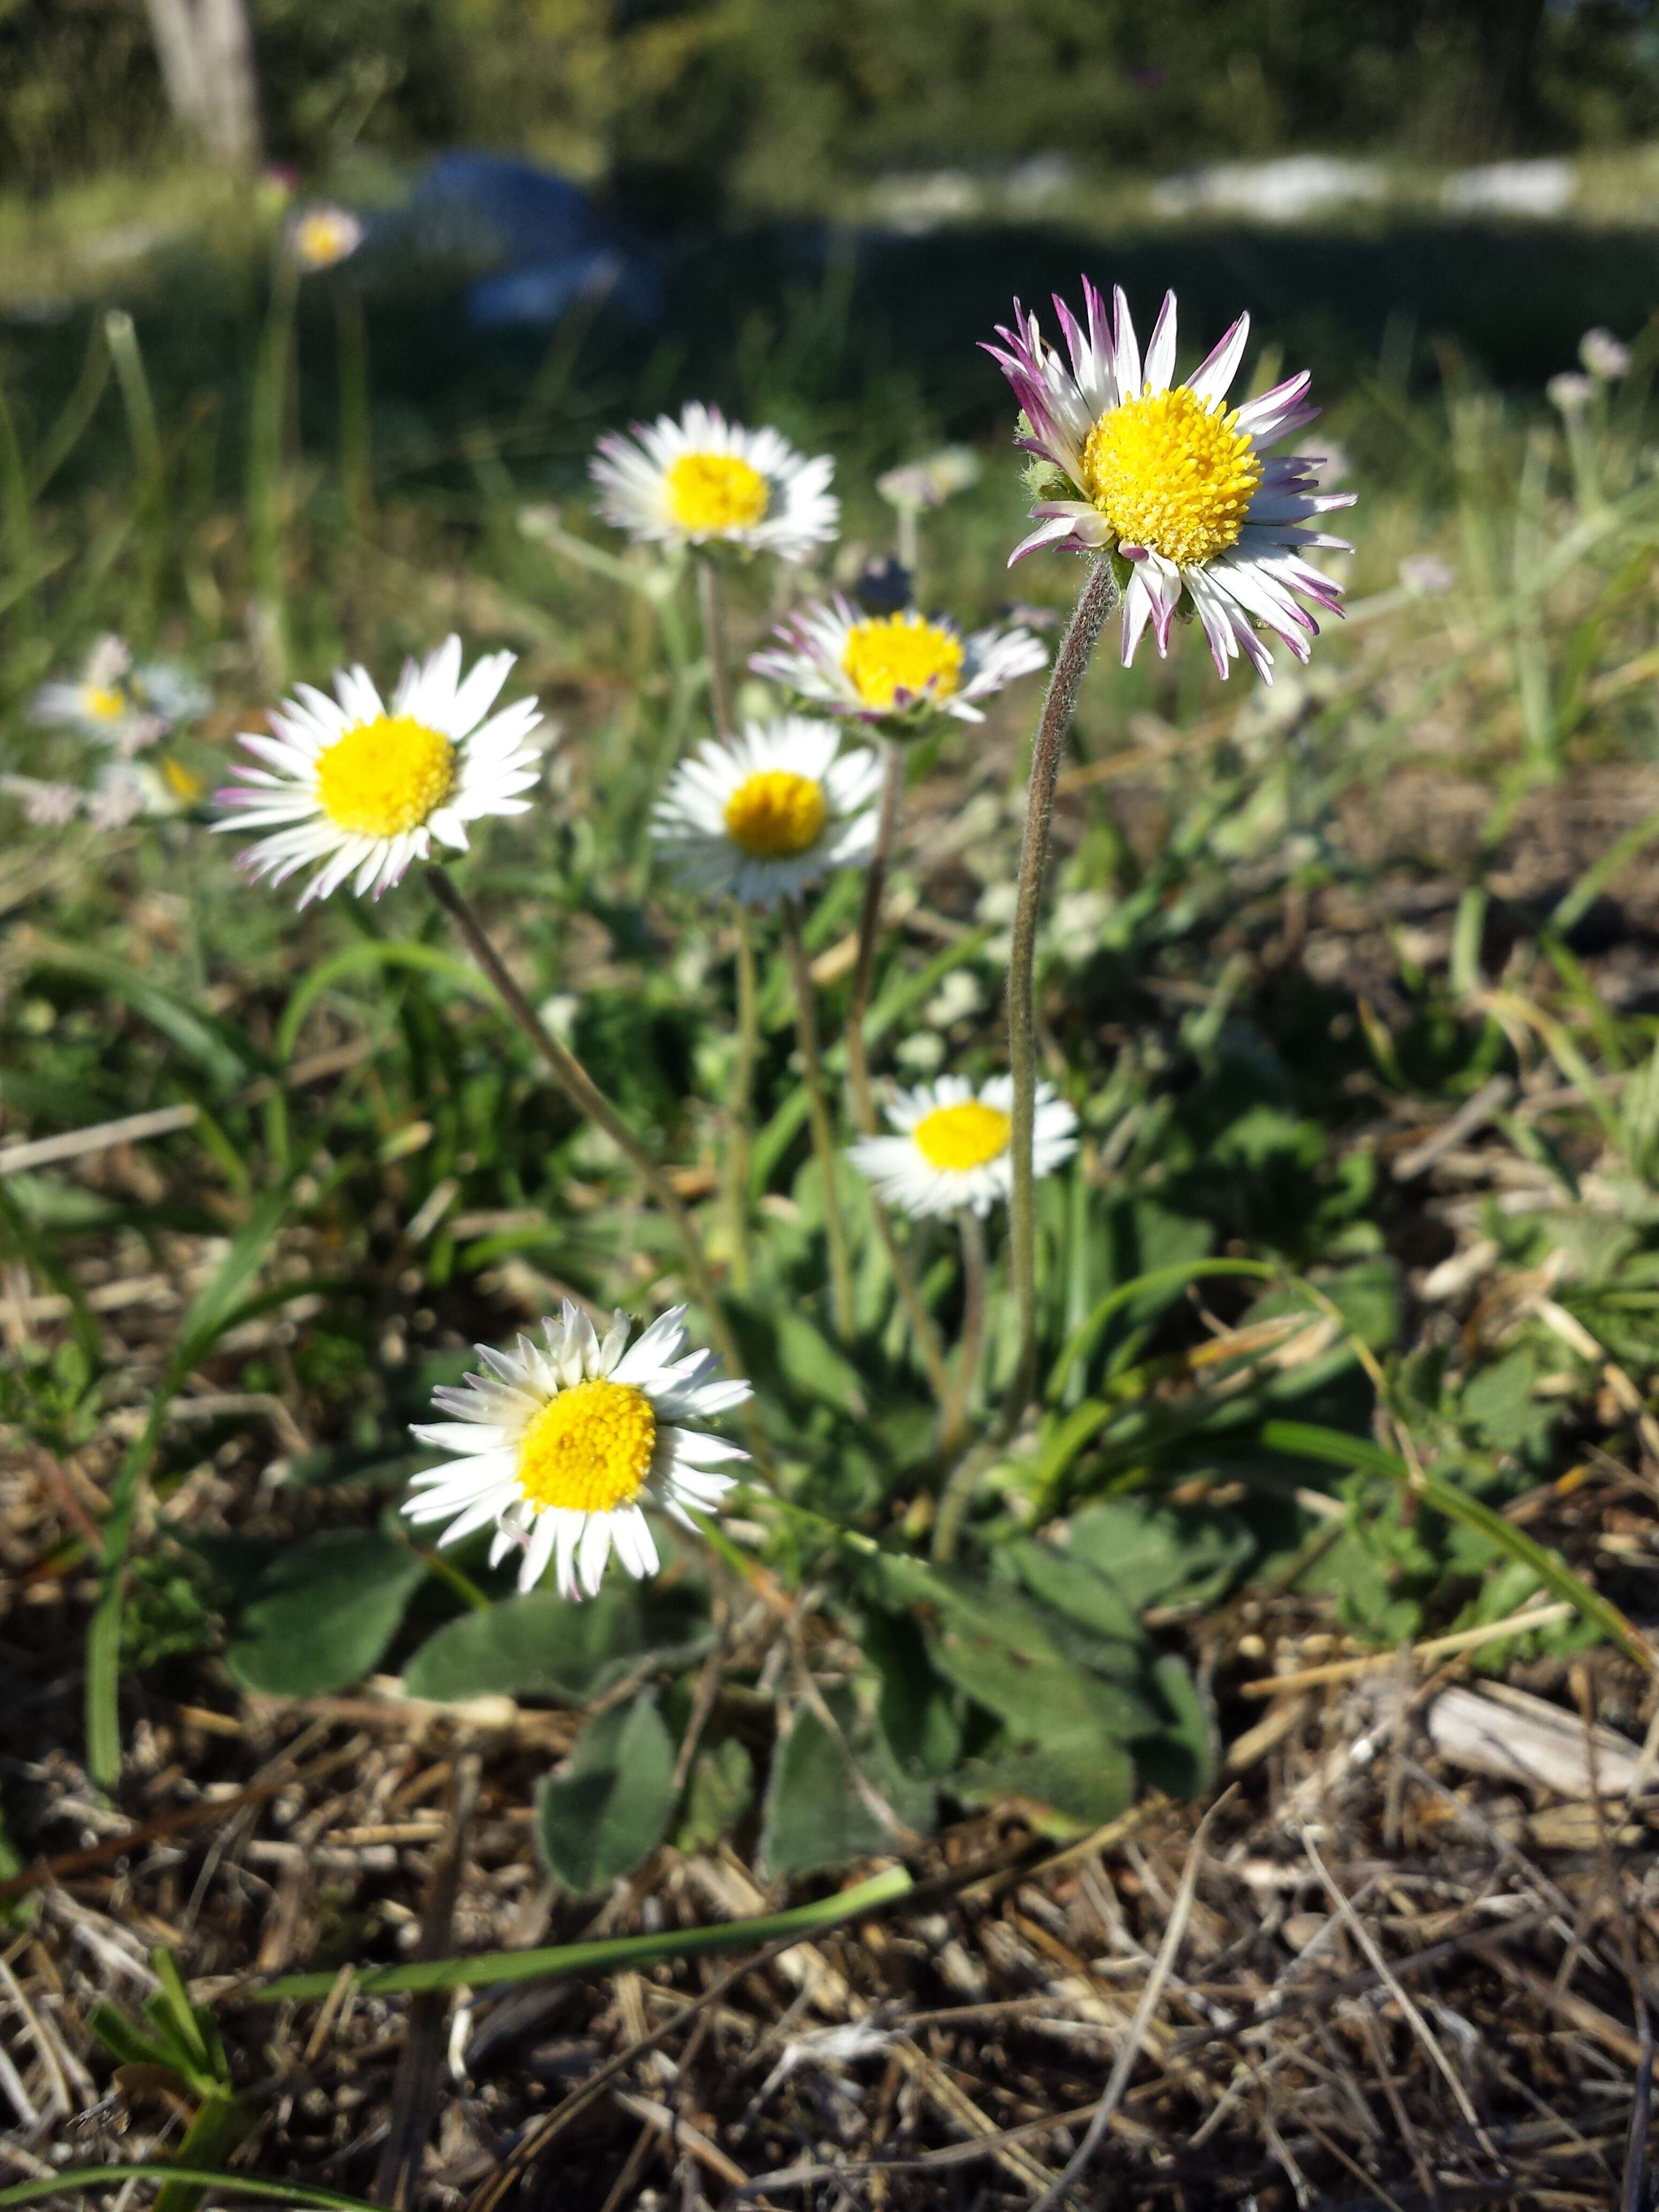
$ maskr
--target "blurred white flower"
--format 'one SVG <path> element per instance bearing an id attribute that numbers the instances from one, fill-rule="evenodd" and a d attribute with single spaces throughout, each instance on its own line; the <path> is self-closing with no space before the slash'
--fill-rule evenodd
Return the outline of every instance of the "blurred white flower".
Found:
<path id="1" fill-rule="evenodd" d="M 887 1203 L 915 1218 L 936 1216 L 966 1208 L 982 1217 L 1011 1193 L 1013 1078 L 1000 1075 L 976 1089 L 964 1078 L 952 1076 L 896 1096 L 886 1109 L 886 1118 L 898 1134 L 862 1138 L 848 1148 L 848 1157 Z M 1036 1176 L 1054 1173 L 1076 1149 L 1077 1116 L 1046 1083 L 1037 1085 L 1033 1159 Z"/>
<path id="2" fill-rule="evenodd" d="M 554 1565 L 557 1588 L 568 1599 L 597 1594 L 613 1547 L 626 1570 L 638 1578 L 655 1571 L 659 1558 L 641 1505 L 647 1499 L 694 1528 L 693 1510 L 714 1509 L 737 1477 L 716 1470 L 749 1458 L 742 1449 L 680 1423 L 703 1422 L 745 1402 L 752 1394 L 747 1381 L 719 1378 L 719 1361 L 707 1352 L 684 1355 L 684 1306 L 665 1312 L 629 1346 L 629 1319 L 618 1312 L 602 1339 L 585 1314 L 566 1299 L 561 1316 L 543 1321 L 541 1342 L 521 1334 L 514 1351 L 476 1346 L 489 1372 L 467 1376 L 461 1388 L 435 1390 L 434 1405 L 453 1419 L 412 1427 L 415 1437 L 450 1455 L 444 1463 L 414 1478 L 404 1512 L 415 1524 L 448 1522 L 436 1540 L 442 1547 L 493 1523 L 491 1565 L 520 1549 L 519 1588 L 528 1593 Z"/>
<path id="3" fill-rule="evenodd" d="M 243 734 L 240 743 L 267 767 L 237 766 L 243 781 L 215 794 L 224 814 L 215 830 L 264 832 L 240 857 L 251 873 L 278 882 L 315 863 L 299 903 L 329 896 L 355 875 L 356 895 L 378 894 L 398 881 L 412 860 L 427 857 L 433 842 L 465 850 L 469 821 L 528 811 L 525 796 L 539 774 L 540 746 L 531 736 L 542 717 L 532 698 L 490 712 L 516 657 L 510 653 L 485 655 L 463 679 L 461 641 L 453 635 L 422 663 L 408 662 L 388 706 L 362 666 L 336 673 L 334 700 L 307 684 L 269 716 L 273 735 Z"/>
<path id="4" fill-rule="evenodd" d="M 890 470 L 876 480 L 876 489 L 882 498 L 895 507 L 921 509 L 937 507 L 950 497 L 975 485 L 983 471 L 979 456 L 969 447 L 953 445 L 917 461 Z"/>
<path id="5" fill-rule="evenodd" d="M 201 780 L 171 755 L 158 754 L 137 761 L 117 759 L 105 763 L 85 802 L 88 817 L 98 828 L 122 828 L 140 816 L 153 818 L 177 816 L 199 802 L 205 790 Z"/>
<path id="6" fill-rule="evenodd" d="M 1545 387 L 1547 398 L 1566 419 L 1571 420 L 1583 415 L 1595 401 L 1598 386 L 1592 377 L 1577 371 L 1565 371 L 1550 377 Z"/>
<path id="7" fill-rule="evenodd" d="M 288 233 L 289 244 L 295 262 L 307 272 L 318 272 L 343 262 L 359 248 L 366 234 L 364 223 L 349 211 L 331 204 L 321 204 L 304 210 L 291 220 Z"/>
<path id="8" fill-rule="evenodd" d="M 937 712 L 974 723 L 985 720 L 981 702 L 1017 678 L 1045 665 L 1049 653 L 1028 630 L 989 628 L 963 635 L 947 617 L 928 617 L 912 609 L 889 614 L 860 614 L 839 594 L 791 617 L 774 633 L 779 642 L 751 658 L 750 668 L 791 691 L 809 708 L 886 726 L 926 720 Z"/>
<path id="9" fill-rule="evenodd" d="M 70 728 L 128 757 L 155 741 L 166 729 L 166 720 L 138 702 L 128 680 L 131 665 L 130 650 L 120 637 L 107 633 L 94 641 L 77 678 L 47 683 L 36 692 L 31 705 L 32 718 L 42 724 Z"/>
<path id="10" fill-rule="evenodd" d="M 700 890 L 732 896 L 746 907 L 769 910 L 796 898 L 836 868 L 863 864 L 874 849 L 880 763 L 871 749 L 839 754 L 839 732 L 831 723 L 785 715 L 771 722 L 750 722 L 730 744 L 708 740 L 678 767 L 659 802 L 653 822 L 656 839 L 684 881 Z"/>
<path id="11" fill-rule="evenodd" d="M 770 427 L 754 431 L 727 422 L 718 410 L 692 402 L 678 419 L 664 414 L 652 425 L 635 425 L 630 437 L 611 433 L 600 439 L 590 468 L 602 518 L 638 541 L 673 545 L 725 544 L 794 562 L 836 535 L 840 503 L 829 491 L 835 465 L 828 455 L 808 459 Z"/>
<path id="12" fill-rule="evenodd" d="M 62 827 L 82 811 L 83 794 L 73 785 L 14 775 L 0 776 L 0 790 L 20 801 L 26 820 L 35 827 Z"/>
<path id="13" fill-rule="evenodd" d="M 1626 375 L 1632 364 L 1630 349 L 1609 331 L 1599 325 L 1585 332 L 1580 342 L 1579 358 L 1583 368 L 1593 378 L 1604 382 L 1615 381 Z"/>
<path id="14" fill-rule="evenodd" d="M 1441 556 L 1432 552 L 1422 552 L 1404 556 L 1399 563 L 1398 576 L 1401 587 L 1417 598 L 1433 598 L 1448 594 L 1455 586 L 1456 574 L 1451 565 Z"/>

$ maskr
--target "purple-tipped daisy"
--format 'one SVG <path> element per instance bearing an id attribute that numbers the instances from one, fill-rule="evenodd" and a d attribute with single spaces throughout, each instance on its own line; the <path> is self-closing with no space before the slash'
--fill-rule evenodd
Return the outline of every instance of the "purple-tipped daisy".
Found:
<path id="1" fill-rule="evenodd" d="M 1352 550 L 1316 526 L 1321 513 L 1352 504 L 1354 494 L 1319 491 L 1313 457 L 1267 457 L 1267 449 L 1314 419 L 1306 371 L 1234 409 L 1226 404 L 1249 330 L 1243 314 L 1184 383 L 1172 384 L 1176 341 L 1176 300 L 1167 294 L 1143 358 L 1122 290 L 1115 290 L 1110 317 L 1100 290 L 1085 280 L 1086 329 L 1057 296 L 1054 304 L 1071 365 L 1043 338 L 1037 319 L 1015 304 L 1015 326 L 984 347 L 1006 374 L 1024 412 L 1019 445 L 1033 455 L 1034 531 L 1015 549 L 1011 563 L 1047 545 L 1113 556 L 1123 592 L 1122 659 L 1127 665 L 1148 623 L 1162 655 L 1177 610 L 1190 611 L 1202 624 L 1220 676 L 1241 652 L 1270 683 L 1273 657 L 1259 632 L 1275 632 L 1304 663 L 1318 625 L 1298 599 L 1340 614 L 1340 586 L 1303 557 L 1311 550 Z"/>

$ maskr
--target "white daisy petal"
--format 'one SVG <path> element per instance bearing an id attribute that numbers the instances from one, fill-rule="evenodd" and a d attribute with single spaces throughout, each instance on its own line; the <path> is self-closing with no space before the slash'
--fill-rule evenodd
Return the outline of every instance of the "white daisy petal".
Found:
<path id="1" fill-rule="evenodd" d="M 357 896 L 380 896 L 429 851 L 433 836 L 454 849 L 467 846 L 465 822 L 526 811 L 523 797 L 538 774 L 540 711 L 532 701 L 518 702 L 479 726 L 514 663 L 510 653 L 485 656 L 463 682 L 461 640 L 453 635 L 424 662 L 409 664 L 386 708 L 368 672 L 358 666 L 336 673 L 337 702 L 307 684 L 270 717 L 274 737 L 245 738 L 246 748 L 264 767 L 239 767 L 240 781 L 218 792 L 219 830 L 252 830 L 257 840 L 240 857 L 251 872 L 277 882 L 303 868 L 313 868 L 299 903 L 330 896 L 351 878 Z"/>
<path id="2" fill-rule="evenodd" d="M 1304 661 L 1313 626 L 1295 603 L 1299 597 L 1340 613 L 1340 586 L 1304 562 L 1291 568 L 1287 556 L 1320 535 L 1305 528 L 1310 519 L 1352 495 L 1319 492 L 1307 457 L 1270 459 L 1265 451 L 1312 419 L 1304 372 L 1230 411 L 1225 404 L 1248 339 L 1249 318 L 1240 317 L 1185 385 L 1175 386 L 1176 312 L 1174 293 L 1166 295 L 1143 361 L 1125 296 L 1116 289 L 1109 341 L 1103 300 L 1085 282 L 1088 336 L 1063 302 L 1055 301 L 1070 362 L 1044 339 L 1036 318 L 1015 305 L 1014 322 L 986 347 L 1012 385 L 1029 429 L 1018 442 L 1060 474 L 1076 497 L 1042 497 L 1030 509 L 1036 527 L 1013 549 L 1010 565 L 1048 545 L 1113 554 L 1123 584 L 1121 656 L 1127 665 L 1149 625 L 1159 654 L 1167 653 L 1177 608 L 1197 613 L 1220 675 L 1242 654 L 1269 681 L 1272 657 L 1256 627 L 1274 634 Z"/>

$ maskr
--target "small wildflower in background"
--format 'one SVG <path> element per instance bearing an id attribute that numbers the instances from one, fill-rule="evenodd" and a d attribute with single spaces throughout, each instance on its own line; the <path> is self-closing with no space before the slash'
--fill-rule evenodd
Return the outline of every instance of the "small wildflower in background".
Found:
<path id="1" fill-rule="evenodd" d="M 1595 377 L 1577 371 L 1563 371 L 1550 378 L 1546 384 L 1546 394 L 1550 403 L 1570 422 L 1585 414 L 1595 402 L 1598 388 Z"/>
<path id="2" fill-rule="evenodd" d="M 602 1339 L 586 1315 L 567 1299 L 560 1318 L 543 1321 L 541 1344 L 522 1335 L 512 1352 L 476 1346 L 489 1373 L 469 1375 L 461 1388 L 437 1389 L 434 1404 L 456 1419 L 413 1427 L 416 1437 L 454 1456 L 415 1479 L 404 1511 L 415 1524 L 448 1522 L 437 1540 L 444 1546 L 493 1524 L 492 1565 L 521 1547 L 519 1589 L 531 1591 L 553 1565 L 558 1591 L 568 1599 L 597 1594 L 612 1548 L 628 1572 L 640 1578 L 656 1571 L 659 1555 L 642 1506 L 648 1500 L 693 1528 L 692 1510 L 714 1509 L 737 1478 L 717 1470 L 749 1458 L 742 1449 L 682 1423 L 708 1421 L 744 1403 L 752 1394 L 747 1382 L 720 1377 L 720 1362 L 708 1352 L 684 1355 L 684 1306 L 665 1312 L 629 1347 L 629 1320 L 618 1312 Z"/>
<path id="3" fill-rule="evenodd" d="M 1306 457 L 1265 458 L 1265 449 L 1314 418 L 1305 371 L 1234 410 L 1224 404 L 1249 337 L 1249 316 L 1241 316 L 1192 376 L 1174 386 L 1177 316 L 1174 293 L 1167 295 L 1143 359 L 1123 292 L 1116 289 L 1109 326 L 1103 295 L 1085 281 L 1086 331 L 1058 297 L 1054 303 L 1070 355 L 1069 370 L 1016 301 L 1014 330 L 999 326 L 1000 344 L 985 346 L 1008 378 L 1022 408 L 1021 445 L 1036 461 L 1028 476 L 1037 526 L 1014 550 L 1011 563 L 1047 545 L 1113 555 L 1123 594 L 1122 660 L 1127 665 L 1149 622 L 1159 654 L 1166 653 L 1172 619 L 1188 606 L 1202 624 L 1220 676 L 1241 652 L 1270 683 L 1273 659 L 1256 628 L 1274 631 L 1304 662 L 1318 625 L 1297 603 L 1298 596 L 1339 613 L 1340 587 L 1301 557 L 1308 549 L 1352 550 L 1310 526 L 1321 512 L 1352 504 L 1354 495 L 1319 491 Z"/>
<path id="4" fill-rule="evenodd" d="M 876 479 L 878 495 L 896 508 L 925 510 L 937 507 L 951 497 L 970 488 L 978 482 L 983 469 L 978 455 L 969 447 L 953 445 L 917 461 L 892 469 Z"/>
<path id="5" fill-rule="evenodd" d="M 791 901 L 837 868 L 860 865 L 873 851 L 877 824 L 874 801 L 882 773 L 877 756 L 866 749 L 841 754 L 839 732 L 830 723 L 786 715 L 769 723 L 750 723 L 730 744 L 707 741 L 675 771 L 655 811 L 657 841 L 684 882 L 707 892 L 729 894 L 744 906 L 768 910 Z"/>
<path id="6" fill-rule="evenodd" d="M 1403 556 L 1399 564 L 1398 575 L 1401 587 L 1414 597 L 1431 598 L 1443 596 L 1454 589 L 1456 580 L 1455 570 L 1443 557 L 1431 551 Z"/>
<path id="7" fill-rule="evenodd" d="M 349 211 L 330 204 L 307 209 L 291 218 L 288 232 L 289 247 L 297 265 L 307 272 L 319 272 L 339 264 L 356 252 L 367 233 L 363 222 Z"/>
<path id="8" fill-rule="evenodd" d="M 164 717 L 142 705 L 129 681 L 132 657 L 124 640 L 108 634 L 95 641 L 77 678 L 46 684 L 34 696 L 31 709 L 34 720 L 45 725 L 70 728 L 129 757 L 156 740 L 167 726 Z"/>
<path id="9" fill-rule="evenodd" d="M 640 542 L 679 546 L 730 545 L 749 552 L 768 552 L 793 562 L 834 538 L 839 525 L 840 504 L 829 490 L 835 465 L 828 456 L 806 459 L 770 427 L 754 431 L 727 422 L 718 410 L 692 402 L 677 420 L 665 414 L 651 425 L 635 425 L 631 437 L 612 433 L 600 439 L 591 468 L 602 518 Z"/>
<path id="10" fill-rule="evenodd" d="M 941 713 L 973 723 L 985 719 L 980 703 L 1011 682 L 1046 665 L 1048 651 L 1029 630 L 988 628 L 963 636 L 948 617 L 927 617 L 913 610 L 861 616 L 839 594 L 792 617 L 775 633 L 781 643 L 752 657 L 750 667 L 794 694 L 808 708 L 888 726 Z"/>
<path id="11" fill-rule="evenodd" d="M 1579 357 L 1583 369 L 1599 382 L 1613 382 L 1622 379 L 1631 369 L 1632 358 L 1630 348 L 1609 331 L 1599 325 L 1585 332 L 1580 341 Z"/>
<path id="12" fill-rule="evenodd" d="M 898 1134 L 863 1138 L 849 1147 L 849 1157 L 886 1203 L 915 1218 L 944 1215 L 965 1208 L 982 1218 L 1011 1193 L 1013 1085 L 1011 1076 L 994 1077 L 977 1090 L 964 1078 L 946 1076 L 930 1085 L 899 1093 L 886 1108 L 886 1118 Z M 1069 1158 L 1076 1147 L 1077 1116 L 1046 1083 L 1036 1091 L 1034 1164 L 1037 1178 L 1052 1173 Z"/>
<path id="13" fill-rule="evenodd" d="M 398 880 L 412 860 L 427 857 L 433 842 L 465 850 L 469 821 L 522 812 L 540 769 L 540 746 L 530 736 L 543 717 L 534 700 L 526 698 L 490 714 L 516 656 L 505 652 L 483 657 L 463 680 L 461 640 L 453 635 L 422 663 L 409 662 L 388 705 L 362 666 L 336 673 L 334 700 L 307 684 L 269 717 L 274 735 L 244 734 L 240 741 L 266 768 L 239 767 L 244 781 L 216 794 L 223 813 L 216 830 L 265 832 L 241 856 L 251 873 L 278 884 L 299 870 L 318 864 L 298 902 L 329 896 L 354 874 L 356 895 L 378 894 Z"/>

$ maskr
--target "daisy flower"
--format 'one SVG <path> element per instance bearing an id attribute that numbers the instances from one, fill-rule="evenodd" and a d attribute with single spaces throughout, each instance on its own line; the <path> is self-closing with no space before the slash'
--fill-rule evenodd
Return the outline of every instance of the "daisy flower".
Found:
<path id="1" fill-rule="evenodd" d="M 840 595 L 795 615 L 775 631 L 781 644 L 754 656 L 752 671 L 775 681 L 814 709 L 885 726 L 941 713 L 970 722 L 984 720 L 981 702 L 1014 679 L 1046 665 L 1048 650 L 1029 630 L 987 629 L 963 636 L 948 618 L 926 617 L 912 610 L 861 615 Z"/>
<path id="2" fill-rule="evenodd" d="M 427 858 L 432 842 L 465 849 L 470 820 L 528 811 L 525 793 L 537 780 L 540 747 L 530 738 L 542 715 L 533 699 L 489 712 L 516 658 L 508 652 L 484 656 L 463 679 L 461 641 L 453 635 L 422 663 L 409 662 L 388 705 L 361 665 L 336 674 L 334 700 L 307 684 L 269 718 L 274 736 L 244 734 L 240 742 L 267 767 L 238 766 L 244 781 L 215 794 L 225 815 L 214 830 L 263 833 L 240 857 L 252 873 L 279 883 L 298 870 L 315 866 L 298 904 L 331 894 L 352 876 L 358 896 L 398 882 L 412 860 Z"/>
<path id="3" fill-rule="evenodd" d="M 513 1352 L 476 1347 L 489 1372 L 468 1376 L 461 1388 L 434 1392 L 435 1407 L 456 1419 L 413 1427 L 414 1437 L 453 1455 L 442 1465 L 416 1476 L 404 1511 L 415 1523 L 449 1522 L 436 1540 L 445 1546 L 493 1522 L 492 1565 L 521 1547 L 519 1588 L 528 1593 L 555 1563 L 558 1592 L 570 1599 L 597 1593 L 611 1548 L 636 1578 L 656 1571 L 659 1557 L 641 1504 L 649 1501 L 693 1528 L 692 1509 L 713 1510 L 737 1478 L 717 1470 L 749 1456 L 740 1448 L 680 1423 L 702 1422 L 745 1402 L 751 1394 L 747 1381 L 719 1379 L 717 1358 L 706 1352 L 681 1356 L 687 1335 L 679 1306 L 656 1319 L 629 1347 L 629 1320 L 619 1312 L 602 1339 L 586 1316 L 567 1299 L 560 1318 L 543 1321 L 541 1342 L 520 1335 Z"/>
<path id="4" fill-rule="evenodd" d="M 312 207 L 291 220 L 288 234 L 290 250 L 301 270 L 315 273 L 340 263 L 356 251 L 366 234 L 362 221 L 342 208 L 327 204 Z"/>
<path id="5" fill-rule="evenodd" d="M 786 715 L 769 723 L 750 723 L 730 744 L 708 740 L 679 766 L 655 810 L 654 833 L 685 881 L 701 890 L 729 894 L 747 907 L 775 909 L 835 869 L 862 863 L 873 853 L 877 830 L 876 797 L 882 775 L 878 756 L 868 748 L 838 755 L 839 735 L 833 724 Z"/>
<path id="6" fill-rule="evenodd" d="M 631 437 L 612 433 L 601 438 L 589 471 L 599 489 L 600 515 L 636 540 L 676 546 L 725 544 L 798 562 L 813 547 L 834 539 L 839 523 L 840 503 L 829 491 L 835 463 L 828 455 L 807 459 L 770 427 L 756 431 L 727 422 L 718 410 L 691 402 L 677 420 L 665 414 L 651 425 L 635 424 Z"/>
<path id="7" fill-rule="evenodd" d="M 1175 295 L 1167 295 L 1143 360 L 1122 289 L 1115 289 L 1109 329 L 1103 296 L 1085 280 L 1086 331 L 1057 296 L 1054 303 L 1071 360 L 1069 369 L 1016 301 L 1014 330 L 998 329 L 1003 344 L 985 346 L 1008 378 L 1023 410 L 1021 447 L 1036 456 L 1034 530 L 1010 556 L 1012 562 L 1045 545 L 1113 554 L 1123 593 L 1122 659 L 1127 666 L 1149 621 L 1161 656 L 1177 609 L 1197 614 L 1221 677 L 1241 652 L 1270 683 L 1273 658 L 1257 630 L 1275 631 L 1304 663 L 1318 624 L 1297 603 L 1297 595 L 1338 614 L 1340 587 L 1305 561 L 1307 550 L 1352 550 L 1312 526 L 1321 512 L 1352 504 L 1354 495 L 1318 491 L 1310 458 L 1266 458 L 1264 450 L 1314 418 L 1305 371 L 1234 409 L 1225 403 L 1248 337 L 1249 316 L 1240 316 L 1201 366 L 1182 385 L 1172 385 L 1176 333 Z"/>
<path id="8" fill-rule="evenodd" d="M 1012 1077 L 994 1077 L 977 1090 L 964 1078 L 946 1076 L 908 1091 L 900 1091 L 885 1110 L 896 1135 L 865 1137 L 848 1148 L 849 1157 L 884 1201 L 915 1218 L 942 1215 L 966 1207 L 982 1218 L 1012 1191 Z M 1037 1085 L 1033 1162 L 1037 1177 L 1053 1173 L 1076 1149 L 1077 1116 L 1046 1083 Z"/>
<path id="9" fill-rule="evenodd" d="M 131 662 L 129 648 L 118 636 L 106 634 L 95 641 L 77 678 L 46 684 L 35 693 L 30 712 L 40 723 L 70 728 L 129 757 L 155 740 L 167 727 L 166 717 L 149 709 L 129 681 Z"/>

